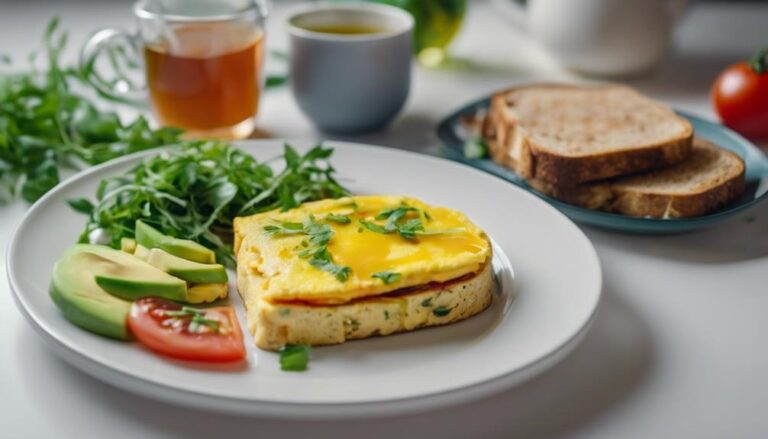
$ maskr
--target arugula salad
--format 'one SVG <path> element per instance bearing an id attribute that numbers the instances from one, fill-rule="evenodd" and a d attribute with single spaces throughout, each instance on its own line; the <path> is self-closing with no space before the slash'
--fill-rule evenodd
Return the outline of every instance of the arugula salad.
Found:
<path id="1" fill-rule="evenodd" d="M 80 243 L 97 243 L 119 248 L 122 238 L 134 238 L 134 223 L 138 218 L 167 235 L 195 241 L 213 250 L 217 260 L 234 267 L 231 242 L 233 218 L 277 209 L 288 210 L 304 202 L 326 198 L 336 198 L 349 194 L 334 178 L 335 169 L 327 162 L 334 150 L 318 145 L 301 155 L 286 143 L 283 155 L 274 159 L 283 162 L 282 170 L 276 173 L 268 163 L 264 163 L 226 143 L 199 141 L 182 143 L 142 162 L 124 175 L 109 178 L 102 181 L 96 194 L 96 200 L 78 199 L 68 201 L 75 210 L 88 215 L 88 221 L 79 239 Z"/>

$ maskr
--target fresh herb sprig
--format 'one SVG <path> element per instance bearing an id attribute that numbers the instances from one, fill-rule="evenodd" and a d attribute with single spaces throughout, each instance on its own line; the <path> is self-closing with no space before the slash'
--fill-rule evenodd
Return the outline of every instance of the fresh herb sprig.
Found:
<path id="1" fill-rule="evenodd" d="M 325 220 L 333 222 L 339 224 L 350 224 L 351 220 L 349 216 L 333 214 L 329 214 L 325 216 Z"/>
<path id="2" fill-rule="evenodd" d="M 350 267 L 337 265 L 334 261 L 332 256 L 328 250 L 328 245 L 334 233 L 332 228 L 327 224 L 319 222 L 314 216 L 310 215 L 303 223 L 289 222 L 281 222 L 276 224 L 264 226 L 264 233 L 270 236 L 281 236 L 303 234 L 307 236 L 298 252 L 298 256 L 302 258 L 308 259 L 308 263 L 319 270 L 330 273 L 335 276 L 338 281 L 343 282 L 347 281 L 352 271 Z"/>
<path id="3" fill-rule="evenodd" d="M 58 17 L 50 21 L 44 34 L 43 47 L 47 65 L 44 71 L 38 70 L 34 63 L 37 58 L 35 54 L 30 56 L 30 71 L 23 73 L 0 73 L 0 202 L 9 202 L 19 194 L 28 202 L 34 202 L 60 182 L 60 168 L 67 167 L 77 169 L 101 163 L 127 154 L 177 142 L 181 131 L 174 128 L 152 129 L 142 116 L 125 125 L 114 112 L 105 112 L 98 109 L 93 101 L 75 92 L 75 88 L 87 89 L 89 85 L 86 79 L 88 72 L 61 65 L 62 54 L 67 44 L 67 33 L 60 30 Z"/>
<path id="4" fill-rule="evenodd" d="M 285 164 L 282 171 L 276 172 L 268 165 L 226 143 L 197 141 L 184 143 L 145 160 L 123 175 L 105 179 L 99 185 L 95 202 L 82 199 L 70 200 L 70 205 L 90 216 L 79 242 L 98 242 L 119 248 L 122 237 L 133 238 L 135 220 L 141 219 L 167 235 L 196 241 L 215 251 L 218 259 L 233 267 L 234 261 L 231 244 L 233 218 L 277 209 L 286 210 L 296 207 L 305 201 L 345 196 L 347 192 L 333 177 L 335 171 L 328 161 L 334 151 L 319 144 L 302 155 L 286 144 L 282 158 Z"/>
<path id="5" fill-rule="evenodd" d="M 191 317 L 189 327 L 191 332 L 201 332 L 197 329 L 203 327 L 208 327 L 210 331 L 218 334 L 220 330 L 220 326 L 217 320 L 206 318 L 202 310 L 190 307 L 184 306 L 179 310 L 163 310 L 163 316 L 179 319 L 180 318 Z"/>
<path id="6" fill-rule="evenodd" d="M 384 271 L 375 273 L 370 277 L 374 278 L 379 279 L 385 284 L 389 284 L 393 283 L 397 281 L 401 278 L 401 274 L 399 273 L 388 271 Z"/>
<path id="7" fill-rule="evenodd" d="M 418 236 L 442 235 L 462 233 L 463 229 L 456 228 L 450 229 L 426 229 L 424 223 L 431 220 L 428 213 L 422 209 L 415 208 L 404 204 L 398 207 L 383 210 L 374 217 L 375 220 L 386 220 L 383 225 L 367 220 L 360 220 L 360 224 L 366 229 L 372 232 L 383 234 L 397 233 L 402 237 L 408 240 L 413 240 Z M 417 218 L 408 218 L 407 216 L 411 211 L 417 214 Z"/>

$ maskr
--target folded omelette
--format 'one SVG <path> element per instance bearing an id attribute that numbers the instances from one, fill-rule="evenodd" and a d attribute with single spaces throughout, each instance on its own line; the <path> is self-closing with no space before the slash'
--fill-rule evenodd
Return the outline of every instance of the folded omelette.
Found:
<path id="1" fill-rule="evenodd" d="M 258 347 L 277 350 L 287 344 L 305 344 L 316 345 L 342 343 L 346 340 L 389 334 L 458 321 L 479 313 L 490 304 L 492 296 L 491 246 L 487 235 L 463 214 L 450 208 L 431 206 L 413 198 L 389 195 L 385 196 L 359 196 L 310 202 L 289 211 L 273 211 L 235 219 L 234 224 L 238 290 L 245 304 L 249 328 Z"/>

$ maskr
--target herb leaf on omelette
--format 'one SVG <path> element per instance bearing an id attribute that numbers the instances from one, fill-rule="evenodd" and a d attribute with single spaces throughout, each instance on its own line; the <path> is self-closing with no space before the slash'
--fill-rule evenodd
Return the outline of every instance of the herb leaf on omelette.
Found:
<path id="1" fill-rule="evenodd" d="M 338 281 L 343 282 L 347 281 L 352 271 L 350 267 L 337 265 L 334 260 L 327 247 L 334 234 L 333 229 L 327 224 L 319 222 L 312 214 L 305 219 L 303 223 L 287 222 L 281 222 L 276 224 L 264 226 L 264 232 L 269 236 L 283 236 L 301 234 L 306 235 L 308 239 L 302 241 L 300 250 L 297 253 L 299 257 L 306 259 L 311 266 L 334 275 Z"/>
<path id="2" fill-rule="evenodd" d="M 385 224 L 381 225 L 371 221 L 365 220 L 360 220 L 360 224 L 366 229 L 372 232 L 382 234 L 397 233 L 406 240 L 413 240 L 419 235 L 424 236 L 454 234 L 461 233 L 464 229 L 437 229 L 425 230 L 424 223 L 430 221 L 429 215 L 425 210 L 412 207 L 404 204 L 398 207 L 388 208 L 378 213 L 374 218 L 376 220 L 386 220 Z M 406 218 L 410 212 L 416 213 L 418 218 Z"/>
<path id="3" fill-rule="evenodd" d="M 397 281 L 401 278 L 401 274 L 399 273 L 388 271 L 384 271 L 375 273 L 370 277 L 374 278 L 381 279 L 384 284 L 390 284 Z"/>

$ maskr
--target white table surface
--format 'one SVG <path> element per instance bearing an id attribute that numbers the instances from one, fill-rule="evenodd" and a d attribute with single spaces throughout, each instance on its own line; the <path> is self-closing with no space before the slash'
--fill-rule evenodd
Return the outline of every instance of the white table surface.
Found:
<path id="1" fill-rule="evenodd" d="M 484 437 L 695 438 L 756 438 L 768 436 L 768 355 L 765 336 L 768 332 L 768 202 L 714 229 L 678 236 L 654 237 L 625 235 L 582 227 L 598 250 L 605 272 L 604 302 L 591 333 L 569 358 L 537 379 L 493 397 L 461 406 L 399 418 L 330 422 L 279 421 L 225 416 L 171 406 L 129 394 L 80 373 L 52 354 L 14 306 L 6 282 L 0 283 L 0 433 L 3 438 L 69 437 L 85 438 L 190 437 L 398 437 L 480 438 Z M 483 1 L 472 1 L 467 23 L 452 49 L 455 56 L 466 62 L 452 68 L 417 71 L 408 106 L 397 123 L 384 132 L 347 139 L 425 151 L 436 147 L 435 124 L 446 112 L 495 89 L 526 80 L 559 80 L 578 79 L 557 67 L 529 38 L 513 29 Z M 749 55 L 752 50 L 768 44 L 768 4 L 720 4 L 697 4 L 679 25 L 674 51 L 654 76 L 628 81 L 645 92 L 680 108 L 705 117 L 714 117 L 707 100 L 708 85 L 722 66 Z M 59 13 L 74 42 L 82 42 L 88 32 L 103 25 L 131 25 L 129 1 L 4 1 L 0 2 L 0 50 L 20 59 L 35 46 L 50 15 Z M 266 93 L 258 125 L 277 137 L 322 138 L 299 112 L 286 88 Z M 4 255 L 7 243 L 26 206 L 20 202 L 0 208 L 0 254 Z M 270 26 L 269 47 L 284 48 L 286 40 L 281 22 L 287 5 L 279 0 Z"/>

